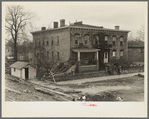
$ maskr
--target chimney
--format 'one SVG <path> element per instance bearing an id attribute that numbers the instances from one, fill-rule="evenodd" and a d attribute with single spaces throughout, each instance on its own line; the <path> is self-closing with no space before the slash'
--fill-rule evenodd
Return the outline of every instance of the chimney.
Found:
<path id="1" fill-rule="evenodd" d="M 41 27 L 41 30 L 46 30 L 46 27 Z"/>
<path id="2" fill-rule="evenodd" d="M 65 19 L 61 19 L 60 22 L 60 27 L 64 27 L 65 25 Z"/>
<path id="3" fill-rule="evenodd" d="M 115 26 L 115 30 L 119 30 L 119 26 Z"/>
<path id="4" fill-rule="evenodd" d="M 58 28 L 58 22 L 56 21 L 54 21 L 54 28 Z"/>

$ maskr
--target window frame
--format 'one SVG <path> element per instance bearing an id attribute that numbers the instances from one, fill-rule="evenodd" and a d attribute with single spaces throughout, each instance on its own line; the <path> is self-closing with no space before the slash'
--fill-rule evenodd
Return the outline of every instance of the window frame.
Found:
<path id="1" fill-rule="evenodd" d="M 124 50 L 120 50 L 120 57 L 123 57 L 124 55 Z M 122 52 L 122 56 L 121 54 Z"/>
<path id="2" fill-rule="evenodd" d="M 84 44 L 87 45 L 89 44 L 89 35 L 87 34 L 85 34 L 84 37 Z M 87 44 L 86 42 L 87 41 Z M 88 39 L 87 39 L 87 38 L 88 38 Z"/>
<path id="3" fill-rule="evenodd" d="M 79 45 L 79 37 L 80 37 L 77 33 L 75 36 L 74 44 L 77 45 Z M 77 44 L 76 43 L 77 40 Z"/>
<path id="4" fill-rule="evenodd" d="M 112 39 L 112 45 L 115 46 L 116 46 L 116 36 L 113 36 Z M 115 39 L 114 40 L 114 38 L 115 38 Z"/>
<path id="5" fill-rule="evenodd" d="M 59 52 L 57 52 L 57 59 L 59 62 Z"/>
<path id="6" fill-rule="evenodd" d="M 113 50 L 112 52 L 112 56 L 115 57 L 116 57 L 116 50 Z M 113 55 L 114 53 L 115 51 L 115 56 Z"/>
<path id="7" fill-rule="evenodd" d="M 122 35 L 120 38 L 120 46 L 123 46 L 124 37 Z M 122 37 L 123 40 L 121 40 Z"/>
<path id="8" fill-rule="evenodd" d="M 57 36 L 57 45 L 59 45 L 59 36 Z"/>

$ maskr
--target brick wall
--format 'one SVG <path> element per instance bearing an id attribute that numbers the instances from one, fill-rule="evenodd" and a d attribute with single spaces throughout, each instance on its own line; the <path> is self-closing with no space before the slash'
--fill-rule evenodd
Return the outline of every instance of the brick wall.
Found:
<path id="1" fill-rule="evenodd" d="M 70 34 L 69 29 L 65 29 L 65 30 L 47 31 L 33 34 L 33 38 L 34 48 L 36 43 L 36 53 L 43 53 L 46 57 L 47 55 L 47 51 L 49 51 L 49 56 L 48 61 L 51 61 L 52 59 L 52 51 L 53 53 L 53 60 L 58 60 L 57 52 L 59 52 L 59 61 L 62 62 L 68 61 L 70 54 Z M 59 43 L 58 45 L 57 39 L 59 39 Z M 39 48 L 39 41 L 41 46 Z M 52 43 L 52 39 L 53 41 L 53 46 Z M 43 42 L 44 40 L 44 44 L 43 46 Z M 48 41 L 48 46 L 47 44 Z"/>

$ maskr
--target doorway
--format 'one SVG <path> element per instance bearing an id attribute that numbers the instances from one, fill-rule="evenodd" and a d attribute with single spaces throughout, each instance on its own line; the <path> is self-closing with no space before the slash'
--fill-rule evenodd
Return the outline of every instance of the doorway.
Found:
<path id="1" fill-rule="evenodd" d="M 30 78 L 28 76 L 28 68 L 25 68 L 25 79 L 26 79 Z"/>

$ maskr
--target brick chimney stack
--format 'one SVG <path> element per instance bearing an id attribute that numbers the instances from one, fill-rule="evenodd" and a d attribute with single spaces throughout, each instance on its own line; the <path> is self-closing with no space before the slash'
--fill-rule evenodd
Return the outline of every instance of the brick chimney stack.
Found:
<path id="1" fill-rule="evenodd" d="M 65 25 L 65 19 L 61 19 L 60 22 L 60 27 L 64 27 Z"/>
<path id="2" fill-rule="evenodd" d="M 119 26 L 115 26 L 115 30 L 119 30 Z"/>
<path id="3" fill-rule="evenodd" d="M 54 24 L 54 28 L 58 28 L 58 22 L 55 21 Z"/>

